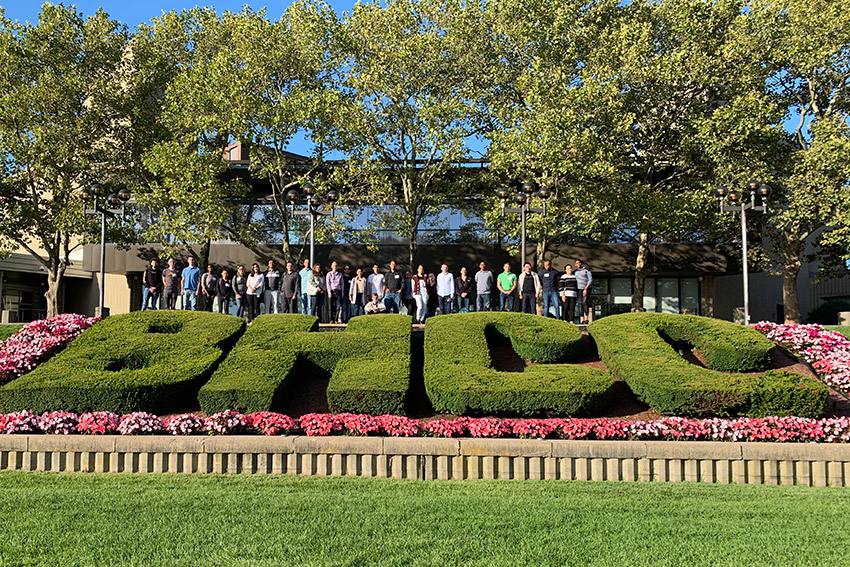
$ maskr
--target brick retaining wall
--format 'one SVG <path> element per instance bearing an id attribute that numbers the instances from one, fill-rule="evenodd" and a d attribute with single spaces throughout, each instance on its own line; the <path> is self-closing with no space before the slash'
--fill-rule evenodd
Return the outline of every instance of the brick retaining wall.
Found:
<path id="1" fill-rule="evenodd" d="M 360 476 L 423 479 L 537 479 L 731 483 L 821 486 L 850 486 L 850 445 L 825 444 L 634 441 L 599 441 L 353 437 L 261 436 L 182 437 L 160 436 L 1 435 L 0 440 L 0 470 L 260 474 L 293 474 L 323 476 Z"/>

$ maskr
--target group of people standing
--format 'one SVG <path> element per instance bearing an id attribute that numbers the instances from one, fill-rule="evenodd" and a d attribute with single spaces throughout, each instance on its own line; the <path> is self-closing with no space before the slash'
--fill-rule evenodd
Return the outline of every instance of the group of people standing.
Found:
<path id="1" fill-rule="evenodd" d="M 351 317 L 367 314 L 408 312 L 418 324 L 432 315 L 471 311 L 490 311 L 494 285 L 499 296 L 498 311 L 513 311 L 515 293 L 519 297 L 521 312 L 537 314 L 537 299 L 542 298 L 544 316 L 575 321 L 575 307 L 579 306 L 579 323 L 588 323 L 588 297 L 593 280 L 590 270 L 578 259 L 573 266 L 568 264 L 563 273 L 553 269 L 550 261 L 545 261 L 542 271 L 534 272 L 527 261 L 518 275 L 513 273 L 509 263 L 504 264 L 502 273 L 495 277 L 483 261 L 472 277 L 464 266 L 456 277 L 445 263 L 438 274 L 427 273 L 421 264 L 414 273 L 399 270 L 395 261 L 389 262 L 389 270 L 383 273 L 376 263 L 367 276 L 361 267 L 353 271 L 348 264 L 341 269 L 336 261 L 331 262 L 330 271 L 324 272 L 320 264 L 310 265 L 310 260 L 305 258 L 301 269 L 296 271 L 293 262 L 286 262 L 283 272 L 277 268 L 274 260 L 268 260 L 265 271 L 255 262 L 247 273 L 244 265 L 238 265 L 233 276 L 226 268 L 217 273 L 210 264 L 202 274 L 193 256 L 188 256 L 186 268 L 178 271 L 174 258 L 169 258 L 166 268 L 159 268 L 159 259 L 153 258 L 143 275 L 142 309 L 157 309 L 162 295 L 164 309 L 176 309 L 177 297 L 182 297 L 182 309 L 212 311 L 215 304 L 219 313 L 229 314 L 233 304 L 236 317 L 245 317 L 250 324 L 260 313 L 300 313 L 323 317 L 324 303 L 328 302 L 328 323 L 346 323 Z"/>

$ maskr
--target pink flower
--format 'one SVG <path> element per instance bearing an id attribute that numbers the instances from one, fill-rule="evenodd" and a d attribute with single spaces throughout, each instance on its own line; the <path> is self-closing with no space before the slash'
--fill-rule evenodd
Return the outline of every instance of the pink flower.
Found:
<path id="1" fill-rule="evenodd" d="M 91 318 L 73 314 L 63 314 L 47 319 L 35 321 L 26 325 L 19 331 L 0 344 L 0 384 L 10 381 L 30 371 L 66 346 L 86 329 L 92 326 L 100 318 Z"/>
<path id="2" fill-rule="evenodd" d="M 121 420 L 117 414 L 110 412 L 88 412 L 80 415 L 77 428 L 80 433 L 101 435 L 115 433 Z"/>
<path id="3" fill-rule="evenodd" d="M 173 435 L 191 435 L 203 433 L 205 422 L 203 418 L 193 414 L 182 414 L 169 417 L 164 424 L 164 431 Z"/>
<path id="4" fill-rule="evenodd" d="M 273 412 L 264 411 L 249 414 L 246 419 L 250 427 L 257 432 L 264 435 L 281 435 L 288 434 L 294 431 L 298 428 L 298 422 L 294 419 L 286 415 Z"/>

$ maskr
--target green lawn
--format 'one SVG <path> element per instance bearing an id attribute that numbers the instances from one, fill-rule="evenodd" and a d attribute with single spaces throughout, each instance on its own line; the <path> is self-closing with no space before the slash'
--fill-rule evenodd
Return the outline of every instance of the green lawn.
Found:
<path id="1" fill-rule="evenodd" d="M 789 487 L 510 481 L 495 482 L 409 481 L 283 477 L 134 475 L 0 472 L 0 564 L 5 565 L 441 565 L 833 565 L 846 564 L 846 547 L 850 542 L 850 490 Z"/>
<path id="2" fill-rule="evenodd" d="M 838 332 L 849 338 L 850 338 L 850 326 L 826 326 L 827 330 Z"/>
<path id="3" fill-rule="evenodd" d="M 0 342 L 6 339 L 10 336 L 15 333 L 23 327 L 23 324 L 17 323 L 19 324 L 0 324 Z"/>

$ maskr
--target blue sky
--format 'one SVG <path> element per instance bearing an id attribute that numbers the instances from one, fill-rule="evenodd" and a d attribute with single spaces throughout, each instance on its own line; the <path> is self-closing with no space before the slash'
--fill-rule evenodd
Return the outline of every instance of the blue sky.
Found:
<path id="1" fill-rule="evenodd" d="M 132 27 L 149 20 L 165 11 L 189 9 L 198 6 L 213 6 L 218 12 L 231 11 L 240 11 L 245 3 L 257 11 L 265 7 L 270 18 L 277 19 L 291 2 L 269 1 L 254 2 L 246 0 L 226 0 L 206 2 L 187 0 L 164 0 L 150 1 L 116 0 L 79 0 L 67 2 L 52 2 L 56 4 L 74 5 L 84 14 L 91 14 L 101 7 L 114 18 L 123 22 Z M 22 21 L 36 21 L 42 4 L 39 0 L 6 0 L 0 2 L 8 17 Z M 329 0 L 328 3 L 339 12 L 352 9 L 356 0 Z"/>

